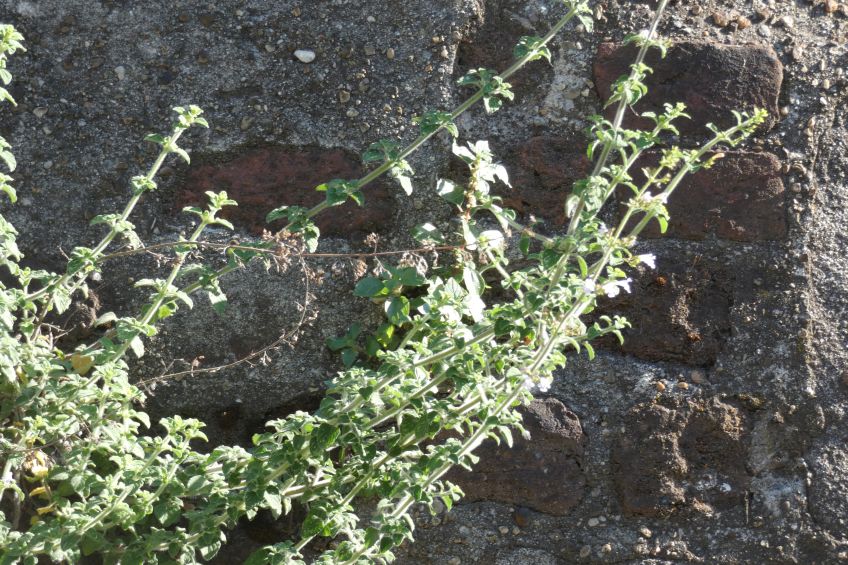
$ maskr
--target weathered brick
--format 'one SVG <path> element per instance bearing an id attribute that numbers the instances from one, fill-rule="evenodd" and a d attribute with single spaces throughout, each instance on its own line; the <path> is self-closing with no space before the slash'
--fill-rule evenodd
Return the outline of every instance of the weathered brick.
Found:
<path id="1" fill-rule="evenodd" d="M 731 332 L 730 309 L 733 301 L 731 276 L 717 265 L 709 265 L 704 261 L 686 262 L 660 257 L 657 261 L 657 269 L 633 274 L 632 293 L 622 293 L 616 298 L 602 300 L 598 310 L 600 314 L 625 316 L 633 326 L 624 331 L 624 345 L 614 338 L 604 338 L 599 344 L 605 347 L 651 361 L 672 361 L 698 366 L 712 366 Z"/>
<path id="2" fill-rule="evenodd" d="M 459 45 L 457 59 L 457 76 L 461 76 L 470 70 L 482 67 L 499 71 L 514 58 L 513 49 L 521 37 L 528 35 L 528 31 L 514 15 L 525 9 L 524 0 L 489 0 L 483 4 L 484 12 L 467 37 L 463 39 Z M 548 83 L 552 72 L 551 66 L 544 60 L 532 62 L 509 79 L 514 91 L 521 96 L 525 95 L 530 91 Z"/>
<path id="3" fill-rule="evenodd" d="M 665 516 L 682 507 L 690 507 L 696 511 L 704 512 L 729 508 L 743 502 L 750 477 L 745 467 L 747 456 L 747 432 L 744 415 L 737 408 L 714 398 L 707 402 L 686 401 L 679 406 L 666 407 L 658 404 L 641 404 L 634 407 L 625 415 L 622 430 L 614 443 L 611 454 L 612 476 L 621 506 L 625 513 L 648 516 Z"/>
<path id="4" fill-rule="evenodd" d="M 571 191 L 573 182 L 587 175 L 590 164 L 585 154 L 586 139 L 576 137 L 544 136 L 535 136 L 506 153 L 505 161 L 511 178 L 512 189 L 498 186 L 496 192 L 503 197 L 506 205 L 521 213 L 529 213 L 552 222 L 556 225 L 561 225 L 565 222 L 564 202 L 566 197 Z"/>
<path id="5" fill-rule="evenodd" d="M 686 176 L 668 201 L 668 208 L 671 218 L 665 236 L 699 241 L 712 234 L 720 238 L 738 241 L 757 241 L 782 239 L 787 233 L 784 184 L 781 177 L 780 162 L 774 154 L 735 151 L 727 153 L 711 167 Z M 651 222 L 642 233 L 642 237 L 661 237 L 657 222 Z M 653 167 L 656 163 L 656 157 L 645 160 Z"/>
<path id="6" fill-rule="evenodd" d="M 586 439 L 577 416 L 556 399 L 536 399 L 523 410 L 524 425 L 531 435 L 531 442 L 516 435 L 512 449 L 489 439 L 475 452 L 481 459 L 471 472 L 456 468 L 448 474 L 448 479 L 460 485 L 469 501 L 485 500 L 519 505 L 552 515 L 564 515 L 579 503 L 584 493 L 586 482 L 582 467 L 582 458 Z"/>
<path id="7" fill-rule="evenodd" d="M 778 99 L 783 77 L 782 65 L 773 49 L 767 46 L 749 45 L 726 45 L 710 42 L 687 42 L 674 43 L 665 59 L 661 59 L 657 50 L 650 51 L 645 62 L 655 71 L 645 80 L 650 92 L 636 105 L 639 112 L 662 112 L 664 102 L 684 102 L 692 120 L 679 120 L 678 127 L 683 136 L 701 136 L 712 135 L 704 126 L 710 121 L 723 128 L 735 123 L 730 110 L 748 110 L 760 106 L 770 113 L 765 127 L 770 129 L 776 122 L 778 111 Z M 609 98 L 611 85 L 621 76 L 628 73 L 636 55 L 636 46 L 607 43 L 600 44 L 594 65 L 594 79 L 599 96 L 605 101 Z M 649 127 L 653 123 L 631 112 L 626 112 L 624 123 L 627 127 Z M 615 107 L 606 110 L 610 118 L 614 113 Z"/>
<path id="8" fill-rule="evenodd" d="M 226 208 L 223 215 L 236 225 L 256 233 L 265 228 L 281 228 L 282 220 L 270 225 L 265 223 L 265 215 L 276 206 L 287 205 L 312 206 L 323 200 L 324 195 L 314 190 L 316 186 L 335 178 L 356 179 L 364 174 L 358 157 L 354 153 L 340 149 L 325 149 L 313 147 L 270 147 L 248 151 L 230 160 L 221 163 L 213 162 L 192 166 L 188 171 L 184 185 L 177 195 L 176 206 L 177 211 L 188 205 L 202 205 L 206 203 L 205 191 L 227 191 L 230 197 L 238 201 L 238 207 Z M 344 236 L 383 230 L 393 217 L 395 204 L 386 181 L 380 180 L 365 188 L 365 206 L 359 207 L 351 201 L 315 217 L 322 234 Z"/>

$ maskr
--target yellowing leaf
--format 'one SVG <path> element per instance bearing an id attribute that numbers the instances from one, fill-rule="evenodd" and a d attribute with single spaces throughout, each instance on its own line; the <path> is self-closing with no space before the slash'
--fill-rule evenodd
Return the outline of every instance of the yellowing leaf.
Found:
<path id="1" fill-rule="evenodd" d="M 71 355 L 71 363 L 74 370 L 79 375 L 83 376 L 90 371 L 93 366 L 94 361 L 92 357 L 87 356 L 78 354 Z"/>

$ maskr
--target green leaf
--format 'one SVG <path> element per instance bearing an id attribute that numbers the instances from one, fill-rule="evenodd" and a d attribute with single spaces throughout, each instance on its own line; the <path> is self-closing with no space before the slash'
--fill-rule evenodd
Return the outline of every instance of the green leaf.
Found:
<path id="1" fill-rule="evenodd" d="M 451 181 L 446 179 L 440 179 L 437 184 L 437 194 L 447 201 L 458 206 L 462 205 L 465 199 L 465 192 L 464 188 L 457 185 Z"/>
<path id="2" fill-rule="evenodd" d="M 10 171 L 14 171 L 17 166 L 16 160 L 14 156 L 10 151 L 4 150 L 0 150 L 0 157 L 6 164 Z"/>
<path id="3" fill-rule="evenodd" d="M 390 298 L 385 305 L 386 314 L 390 322 L 395 325 L 400 325 L 412 321 L 409 317 L 410 309 L 410 304 L 408 299 L 403 296 L 396 296 Z"/>
<path id="4" fill-rule="evenodd" d="M 358 352 L 353 349 L 346 349 L 342 351 L 341 356 L 344 365 L 348 368 L 352 366 L 356 361 L 358 357 Z"/>
<path id="5" fill-rule="evenodd" d="M 383 281 L 373 276 L 369 276 L 360 280 L 356 285 L 354 291 L 354 296 L 366 297 L 384 296 L 388 294 L 388 289 L 386 289 Z"/>
<path id="6" fill-rule="evenodd" d="M 269 490 L 266 490 L 263 495 L 263 500 L 264 506 L 270 510 L 274 518 L 278 518 L 282 515 L 283 511 L 282 498 L 280 494 Z"/>
<path id="7" fill-rule="evenodd" d="M 142 340 L 139 336 L 135 336 L 130 340 L 129 345 L 130 348 L 138 359 L 144 356 L 145 350 L 144 345 Z"/>
<path id="8" fill-rule="evenodd" d="M 432 223 L 427 223 L 416 226 L 412 231 L 412 237 L 417 241 L 423 244 L 443 244 L 445 241 L 444 237 L 438 229 Z"/>

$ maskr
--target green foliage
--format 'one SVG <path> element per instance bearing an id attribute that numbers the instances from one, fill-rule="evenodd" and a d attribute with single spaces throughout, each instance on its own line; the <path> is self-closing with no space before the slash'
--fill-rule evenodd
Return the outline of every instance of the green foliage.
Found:
<path id="1" fill-rule="evenodd" d="M 197 106 L 175 108 L 178 117 L 169 134 L 148 136 L 161 150 L 148 172 L 131 179 L 128 205 L 119 213 L 100 214 L 90 223 L 107 232 L 96 246 L 75 248 L 62 275 L 21 267 L 15 228 L 0 216 L 0 264 L 17 284 L 0 288 L 0 445 L 1 563 L 76 562 L 96 554 L 106 563 L 192 563 L 213 558 L 226 540 L 226 529 L 264 509 L 276 517 L 289 514 L 297 502 L 307 510 L 297 538 L 261 548 L 246 563 L 303 563 L 303 550 L 314 537 L 336 538 L 318 563 L 367 563 L 392 559 L 392 549 L 412 537 L 411 505 L 442 501 L 449 509 L 462 492 L 443 478 L 450 468 L 475 464 L 474 450 L 488 437 L 511 444 L 513 430 L 523 432 L 518 407 L 546 388 L 572 352 L 594 357 L 591 341 L 606 334 L 621 337 L 627 321 L 617 316 L 585 321 L 600 297 L 630 291 L 626 268 L 654 265 L 652 255 L 634 255 L 631 250 L 643 227 L 655 218 L 664 230 L 669 215 L 664 205 L 685 175 L 711 164 L 704 157 L 721 145 L 738 145 L 764 120 L 764 113 L 736 114 L 737 123 L 694 151 L 664 146 L 658 166 L 644 170 L 645 181 L 638 185 L 628 171 L 643 151 L 660 145 L 663 132 L 675 132 L 673 120 L 685 115 L 681 104 L 655 116 L 651 132 L 621 129 L 619 121 L 594 117 L 588 152 L 596 167 L 564 203 L 571 220 L 566 234 L 540 236 L 490 193 L 491 184 L 510 182 L 485 141 L 453 145 L 453 152 L 468 168 L 468 182 L 439 181 L 438 192 L 456 211 L 460 228 L 455 232 L 427 223 L 414 230 L 418 241 L 451 247 L 446 265 L 426 273 L 408 264 L 383 265 L 358 282 L 353 293 L 382 307 L 385 319 L 371 334 L 357 324 L 326 345 L 341 354 L 345 369 L 329 382 L 328 393 L 315 414 L 300 412 L 267 423 L 266 431 L 253 437 L 251 449 L 225 445 L 203 453 L 195 445 L 206 440 L 199 420 L 164 417 L 154 429 L 142 407 L 145 394 L 128 380 L 129 351 L 139 358 L 162 320 L 194 305 L 193 293 L 205 292 L 218 312 L 227 305 L 220 278 L 252 261 L 278 252 L 273 241 L 229 248 L 223 268 L 187 262 L 208 226 L 233 227 L 219 213 L 235 203 L 224 193 L 208 193 L 208 205 L 184 210 L 197 218 L 192 234 L 173 243 L 168 272 L 136 283 L 150 294 L 136 316 L 101 315 L 95 339 L 65 352 L 45 319 L 52 312 L 61 313 L 86 291 L 90 274 L 102 271 L 106 248 L 120 235 L 131 249 L 141 243 L 129 218 L 141 197 L 156 189 L 154 177 L 170 154 L 190 160 L 177 141 L 193 126 L 208 127 Z M 569 12 L 543 37 L 524 37 L 515 49 L 516 63 L 501 75 L 481 68 L 460 81 L 477 91 L 453 112 L 431 111 L 416 119 L 422 134 L 405 149 L 388 140 L 371 144 L 362 161 L 378 165 L 361 180 L 332 180 L 318 187 L 326 199 L 311 209 L 285 205 L 269 212 L 267 222 L 285 220 L 279 238 L 299 239 L 310 253 L 317 249 L 320 235 L 312 217 L 351 198 L 362 206 L 364 186 L 386 172 L 410 193 L 412 171 L 405 158 L 442 128 L 457 138 L 456 117 L 480 99 L 489 113 L 513 96 L 506 79 L 527 61 L 551 57 L 546 43 L 575 16 L 590 27 L 586 1 L 564 0 Z M 645 64 L 638 59 L 630 76 L 613 87 L 620 114 L 644 93 Z M 617 190 L 629 196 L 625 215 L 616 226 L 605 226 L 597 214 Z M 6 56 L 21 49 L 21 36 L 9 26 L 0 26 L 0 79 L 7 85 Z M 505 251 L 517 237 L 526 264 L 511 266 Z M 0 157 L 10 170 L 16 165 L 7 142 L 1 141 Z M 2 175 L 0 189 L 15 201 L 10 177 Z M 359 501 L 377 501 L 366 521 Z M 454 432 L 449 440 L 434 441 L 444 429 Z M 500 299 L 492 299 L 491 287 L 500 287 Z"/>

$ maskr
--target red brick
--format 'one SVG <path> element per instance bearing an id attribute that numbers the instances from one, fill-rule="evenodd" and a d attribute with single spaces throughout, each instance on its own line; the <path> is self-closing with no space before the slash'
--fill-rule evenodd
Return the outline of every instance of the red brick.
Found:
<path id="1" fill-rule="evenodd" d="M 767 46 L 749 45 L 726 45 L 709 42 L 678 42 L 671 47 L 666 58 L 661 60 L 657 50 L 650 50 L 646 63 L 655 71 L 645 80 L 650 92 L 635 106 L 638 112 L 662 112 L 664 103 L 684 102 L 692 120 L 679 120 L 678 127 L 683 136 L 706 136 L 712 134 L 703 126 L 710 121 L 721 127 L 735 124 L 730 110 L 749 110 L 755 106 L 766 109 L 771 114 L 765 127 L 769 129 L 775 124 L 778 113 L 778 99 L 783 77 L 782 65 L 773 49 Z M 594 66 L 594 79 L 599 96 L 605 101 L 609 98 L 611 85 L 622 75 L 628 74 L 636 55 L 636 46 L 610 43 L 602 43 L 599 47 Z M 652 126 L 651 122 L 627 111 L 624 123 L 628 128 Z M 615 111 L 614 105 L 606 111 L 611 118 Z"/>
<path id="2" fill-rule="evenodd" d="M 611 455 L 612 477 L 622 509 L 630 515 L 666 516 L 681 508 L 689 507 L 698 512 L 728 509 L 743 502 L 750 478 L 745 466 L 747 459 L 747 431 L 744 414 L 735 407 L 715 399 L 708 401 L 686 401 L 679 406 L 668 407 L 657 404 L 643 404 L 635 406 L 625 415 L 622 430 L 613 445 Z"/>
<path id="3" fill-rule="evenodd" d="M 571 192 L 573 182 L 588 174 L 590 164 L 585 154 L 586 139 L 574 137 L 538 136 L 529 139 L 508 152 L 505 160 L 511 179 L 512 188 L 498 187 L 495 191 L 504 198 L 504 204 L 521 213 L 529 213 L 552 222 L 555 226 L 565 223 L 564 203 L 567 196 Z"/>
<path id="4" fill-rule="evenodd" d="M 484 443 L 475 453 L 481 459 L 471 472 L 460 469 L 451 470 L 447 478 L 462 488 L 468 501 L 494 501 L 522 506 L 553 515 L 564 515 L 579 503 L 585 490 L 586 480 L 582 468 L 582 458 L 586 439 L 577 416 L 556 399 L 536 399 L 528 406 L 522 409 L 525 427 L 533 437 L 529 442 L 516 434 L 512 449 L 502 443 L 498 446 L 492 439 Z"/>
<path id="5" fill-rule="evenodd" d="M 712 167 L 686 176 L 669 200 L 668 209 L 671 216 L 666 236 L 700 241 L 710 235 L 734 241 L 758 241 L 783 239 L 787 233 L 785 194 L 780 168 L 780 162 L 772 153 L 729 152 Z M 661 237 L 658 224 L 652 221 L 642 233 L 642 237 Z M 656 164 L 656 157 L 648 159 L 652 167 Z"/>
<path id="6" fill-rule="evenodd" d="M 598 310 L 599 314 L 624 315 L 633 326 L 623 331 L 624 341 L 623 346 L 614 338 L 605 338 L 598 343 L 602 346 L 646 360 L 678 362 L 696 366 L 712 366 L 731 332 L 730 309 L 733 302 L 731 278 L 726 272 L 716 265 L 709 265 L 704 261 L 691 262 L 659 257 L 657 261 L 657 269 L 633 274 L 632 293 L 621 293 L 617 298 L 601 300 Z"/>
<path id="7" fill-rule="evenodd" d="M 334 178 L 359 179 L 364 172 L 358 158 L 354 153 L 339 149 L 326 149 L 311 147 L 270 147 L 248 151 L 233 159 L 220 163 L 214 162 L 191 166 L 187 174 L 185 183 L 176 200 L 176 212 L 188 205 L 202 205 L 206 203 L 205 191 L 225 191 L 239 203 L 238 207 L 227 208 L 223 215 L 236 225 L 256 233 L 265 228 L 282 228 L 282 220 L 270 225 L 265 223 L 265 215 L 274 208 L 283 205 L 296 205 L 310 207 L 323 200 L 325 194 L 314 191 L 315 187 Z M 393 217 L 395 206 L 389 181 L 382 180 L 365 187 L 365 205 L 361 208 L 351 201 L 333 208 L 315 217 L 322 234 L 343 236 L 384 230 Z"/>

